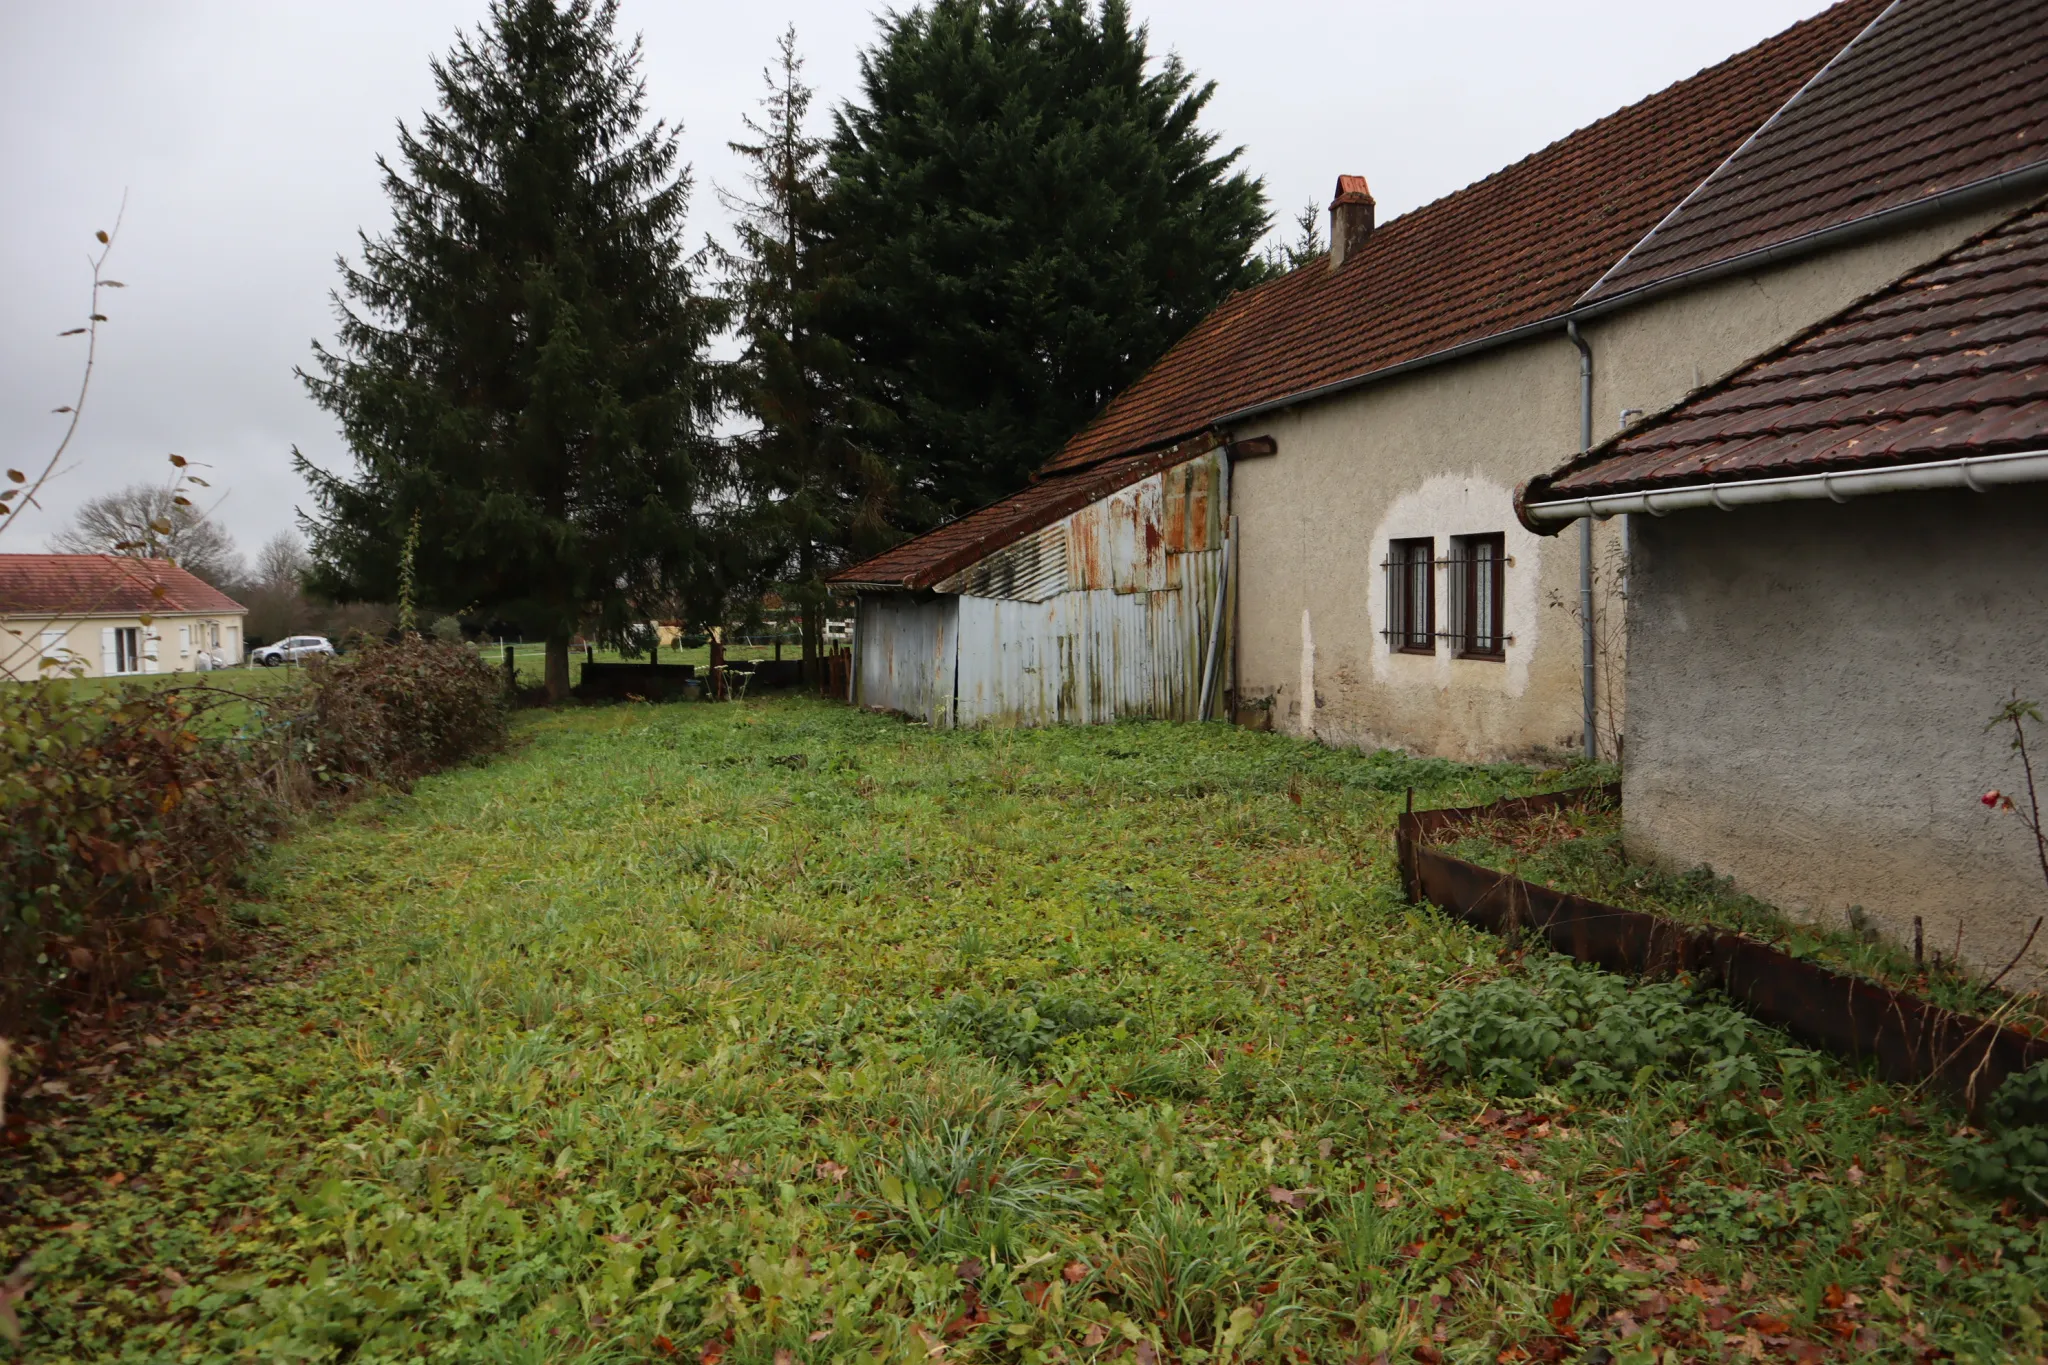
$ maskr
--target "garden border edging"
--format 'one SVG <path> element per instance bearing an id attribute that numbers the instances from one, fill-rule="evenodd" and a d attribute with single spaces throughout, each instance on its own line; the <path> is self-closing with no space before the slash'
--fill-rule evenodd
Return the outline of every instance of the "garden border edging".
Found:
<path id="1" fill-rule="evenodd" d="M 1800 1042 L 1853 1061 L 1871 1059 L 1885 1080 L 1908 1084 L 1928 1083 L 1948 1094 L 1975 1117 L 2007 1077 L 2048 1059 L 2048 1040 L 1935 1005 L 1919 997 L 1799 958 L 1744 935 L 1688 926 L 1662 916 L 1606 905 L 1451 856 L 1431 846 L 1438 834 L 1487 818 L 1514 818 L 1578 805 L 1595 793 L 1620 801 L 1618 783 L 1458 808 L 1402 813 L 1397 820 L 1396 845 L 1403 890 L 1411 902 L 1428 902 L 1479 928 L 1507 937 L 1525 929 L 1536 933 L 1556 950 L 1588 963 L 1633 975 L 1664 976 L 1686 973 L 1721 990 L 1758 1021 L 1783 1029 Z"/>

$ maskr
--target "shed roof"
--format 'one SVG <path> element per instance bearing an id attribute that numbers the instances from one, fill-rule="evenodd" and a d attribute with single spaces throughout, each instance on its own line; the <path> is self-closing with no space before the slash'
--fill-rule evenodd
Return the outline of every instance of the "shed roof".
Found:
<path id="1" fill-rule="evenodd" d="M 2037 203 L 1914 274 L 1850 307 L 1659 417 L 1617 436 L 1524 489 L 1525 502 L 1887 466 L 2048 448 L 2048 208 Z"/>
<path id="2" fill-rule="evenodd" d="M 1412 361 L 1561 315 L 1880 12 L 1884 0 L 1844 0 L 1823 13 L 1588 126 L 1475 184 L 1376 228 L 1337 271 L 1320 260 L 1226 300 L 1131 386 L 1117 396 L 1044 467 L 1050 474 L 1180 439 L 1239 410 Z"/>
<path id="3" fill-rule="evenodd" d="M 247 608 L 170 561 L 103 554 L 0 554 L 0 615 L 42 615 L 56 617 L 200 613 L 243 614 Z"/>
<path id="4" fill-rule="evenodd" d="M 2048 153 L 2048 0 L 1905 0 L 1889 8 L 1586 293 L 1582 302 L 1608 299 L 1704 265 L 1781 246 L 1821 229 L 1873 215 L 2039 163 Z"/>
<path id="5" fill-rule="evenodd" d="M 924 590 L 1014 541 L 1166 468 L 1200 456 L 1219 444 L 1214 437 L 1205 435 L 1163 450 L 1119 458 L 1061 477 L 1041 479 L 1018 492 L 843 571 L 828 580 L 842 587 Z"/>

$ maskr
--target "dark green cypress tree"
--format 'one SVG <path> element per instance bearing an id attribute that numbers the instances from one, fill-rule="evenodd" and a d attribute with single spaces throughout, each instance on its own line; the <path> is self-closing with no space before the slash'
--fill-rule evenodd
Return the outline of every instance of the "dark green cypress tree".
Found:
<path id="1" fill-rule="evenodd" d="M 852 287 L 832 325 L 859 363 L 867 397 L 894 422 L 871 431 L 870 442 L 900 471 L 913 524 L 960 511 L 1013 491 L 1081 425 L 1224 297 L 1266 273 L 1252 250 L 1268 225 L 1261 183 L 1230 168 L 1237 157 L 1197 124 L 1213 90 L 1173 57 L 1149 61 L 1147 29 L 1133 26 L 1124 0 L 940 0 L 886 20 L 879 44 L 863 56 L 861 98 L 839 111 L 831 151 L 833 182 L 827 207 L 834 250 Z"/>
<path id="2" fill-rule="evenodd" d="M 725 543 L 744 548 L 750 563 L 741 567 L 756 587 L 772 587 L 801 610 L 803 659 L 814 676 L 829 595 L 823 581 L 834 569 L 888 544 L 892 473 L 860 436 L 860 410 L 848 348 L 820 324 L 825 304 L 845 282 L 834 275 L 823 236 L 824 144 L 806 125 L 814 92 L 803 83 L 793 27 L 781 37 L 759 118 L 745 118 L 751 140 L 730 144 L 747 164 L 750 194 L 721 194 L 735 218 L 736 249 L 712 248 L 744 350 L 732 371 L 735 402 L 756 425 L 733 440 L 734 532 Z"/>
<path id="3" fill-rule="evenodd" d="M 307 520 L 317 564 L 312 586 L 341 598 L 391 599 L 405 533 L 416 514 L 423 527 L 414 571 L 421 600 L 515 619 L 547 640 L 546 679 L 551 698 L 567 691 L 569 638 L 582 627 L 612 639 L 693 588 L 709 556 L 695 508 L 717 448 L 705 433 L 715 411 L 716 377 L 703 354 L 721 319 L 718 305 L 694 297 L 681 238 L 690 182 L 672 128 L 646 122 L 639 44 L 617 41 L 613 0 L 495 0 L 487 22 L 433 67 L 439 106 L 400 134 L 400 167 L 379 160 L 395 223 L 383 237 L 361 236 L 361 266 L 341 261 L 338 346 L 315 346 L 317 373 L 300 372 L 314 398 L 337 417 L 357 463 L 352 477 L 329 474 L 294 454 L 320 509 Z"/>

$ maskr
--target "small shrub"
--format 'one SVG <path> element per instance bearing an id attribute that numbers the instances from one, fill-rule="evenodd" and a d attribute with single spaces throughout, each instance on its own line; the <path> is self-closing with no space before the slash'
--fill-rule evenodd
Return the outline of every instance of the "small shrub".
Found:
<path id="1" fill-rule="evenodd" d="M 401 784 L 502 744 L 507 729 L 503 679 L 475 650 L 413 635 L 392 642 L 365 641 L 359 651 L 322 663 L 311 671 L 305 695 L 291 719 L 317 779 L 366 780 Z"/>
<path id="2" fill-rule="evenodd" d="M 178 692 L 142 690 L 75 695 L 60 682 L 0 687 L 0 953 L 0 1031 L 15 1032 L 50 1001 L 104 994 L 145 976 L 165 960 L 206 946 L 221 925 L 210 891 L 218 876 L 270 830 L 278 814 L 257 783 L 246 751 L 203 740 L 197 732 L 198 702 Z"/>
<path id="3" fill-rule="evenodd" d="M 1768 1035 L 1747 1016 L 1688 985 L 1675 982 L 1635 982 L 1558 955 L 1528 958 L 1523 973 L 1446 995 L 1436 1011 L 1415 1028 L 1413 1037 L 1432 1062 L 1453 1074 L 1476 1079 L 1493 1094 L 1525 1097 L 1546 1086 L 1581 1097 L 1626 1094 L 1638 1073 L 1666 1076 L 1703 1072 L 1710 1094 L 1761 1084 Z"/>
<path id="4" fill-rule="evenodd" d="M 2048 1061 L 2008 1077 L 1995 1094 L 1986 1110 L 1987 1137 L 1956 1140 L 1951 1173 L 1958 1186 L 1997 1196 L 2018 1196 L 2048 1211 Z"/>

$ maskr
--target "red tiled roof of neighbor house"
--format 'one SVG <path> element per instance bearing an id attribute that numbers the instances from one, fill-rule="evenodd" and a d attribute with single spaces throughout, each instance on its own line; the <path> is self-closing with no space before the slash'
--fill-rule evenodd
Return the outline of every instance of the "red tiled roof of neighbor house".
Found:
<path id="1" fill-rule="evenodd" d="M 829 581 L 844 587 L 882 587 L 905 590 L 925 590 L 992 552 L 1153 474 L 1207 452 L 1218 443 L 1205 435 L 1164 450 L 1119 458 L 1063 477 L 1043 479 L 1018 492 L 834 575 Z"/>
<path id="2" fill-rule="evenodd" d="M 1044 468 L 1049 474 L 1181 439 L 1242 408 L 1281 399 L 1559 316 L 1878 15 L 1884 0 L 1846 0 L 1813 18 L 1608 117 L 1457 193 L 1377 227 L 1338 271 L 1319 260 L 1227 300 L 1082 429 Z"/>
<path id="3" fill-rule="evenodd" d="M 1816 230 L 1851 222 L 2041 163 L 2048 149 L 2048 0 L 1905 0 L 1888 9 L 1586 294 L 1582 302 L 1609 299 L 1692 270 L 1796 241 Z"/>
<path id="4" fill-rule="evenodd" d="M 1656 419 L 1612 439 L 1553 474 L 1530 482 L 1525 501 L 1869 468 L 2048 448 L 2048 207 L 2035 205 L 1913 275 L 1851 307 Z"/>
<path id="5" fill-rule="evenodd" d="M 70 617 L 118 615 L 214 613 L 237 614 L 246 610 L 241 604 L 169 561 L 102 554 L 0 554 L 0 616 L 35 615 Z"/>

